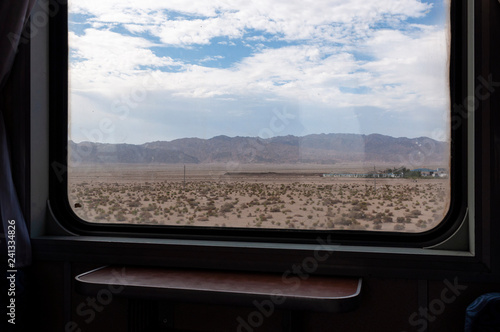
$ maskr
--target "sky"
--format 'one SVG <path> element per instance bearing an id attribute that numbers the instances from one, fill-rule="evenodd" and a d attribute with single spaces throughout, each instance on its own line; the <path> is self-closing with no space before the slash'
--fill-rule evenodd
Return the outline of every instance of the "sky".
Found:
<path id="1" fill-rule="evenodd" d="M 77 142 L 85 141 L 139 144 L 154 141 L 167 141 L 188 137 L 210 138 L 218 135 L 263 137 L 333 133 L 379 134 L 411 138 L 425 136 L 440 140 L 447 140 L 449 104 L 448 72 L 449 26 L 448 1 L 387 0 L 140 0 L 69 0 L 70 88 L 70 139 Z"/>

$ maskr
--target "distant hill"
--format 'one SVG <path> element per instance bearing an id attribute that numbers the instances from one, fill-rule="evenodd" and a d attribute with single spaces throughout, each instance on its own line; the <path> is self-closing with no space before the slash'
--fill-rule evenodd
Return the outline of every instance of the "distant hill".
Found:
<path id="1" fill-rule="evenodd" d="M 169 141 L 160 141 L 147 143 L 139 145 L 127 144 L 109 144 L 85 142 L 77 143 L 70 141 L 69 148 L 71 160 L 86 163 L 164 163 L 171 164 L 186 163 L 224 163 L 228 162 L 251 163 L 306 163 L 329 164 L 341 162 L 396 162 L 400 163 L 404 160 L 409 160 L 414 163 L 423 158 L 426 164 L 435 163 L 446 163 L 447 159 L 448 144 L 425 137 L 411 139 L 402 137 L 398 138 L 377 134 L 364 135 L 356 134 L 314 134 L 300 137 L 290 135 L 264 139 L 253 137 L 238 137 L 218 136 L 210 139 L 186 138 Z"/>

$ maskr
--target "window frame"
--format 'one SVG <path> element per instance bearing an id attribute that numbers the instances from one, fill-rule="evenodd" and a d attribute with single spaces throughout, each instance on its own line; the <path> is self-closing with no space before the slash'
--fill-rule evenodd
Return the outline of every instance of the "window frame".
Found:
<path id="1" fill-rule="evenodd" d="M 488 105 L 493 98 L 480 102 L 472 117 L 462 117 L 458 140 L 452 140 L 452 151 L 458 150 L 461 168 L 452 167 L 452 178 L 459 179 L 460 188 L 474 187 L 474 202 L 467 207 L 464 203 L 472 191 L 462 190 L 468 194 L 451 196 L 461 198 L 451 203 L 461 206 L 453 216 L 456 223 L 439 237 L 432 240 L 422 240 L 410 246 L 404 243 L 414 234 L 390 234 L 398 237 L 397 241 L 387 242 L 388 238 L 383 234 L 375 241 L 368 242 L 361 237 L 357 239 L 348 234 L 342 239 L 335 237 L 329 245 L 320 245 L 315 237 L 291 243 L 280 238 L 259 238 L 239 237 L 231 241 L 214 238 L 212 233 L 197 237 L 174 234 L 168 238 L 154 236 L 150 233 L 133 234 L 134 229 L 119 233 L 113 232 L 113 228 L 102 228 L 96 233 L 82 227 L 75 227 L 65 221 L 72 217 L 66 195 L 61 195 L 61 188 L 64 184 L 67 132 L 67 113 L 58 111 L 67 107 L 67 89 L 61 89 L 61 82 L 68 82 L 63 70 L 50 70 L 50 103 L 49 158 L 50 162 L 49 189 L 49 217 L 44 221 L 46 229 L 52 229 L 33 241 L 34 247 L 45 257 L 55 259 L 68 258 L 96 262 L 109 262 L 145 265 L 211 268 L 217 266 L 222 269 L 281 272 L 321 250 L 331 254 L 327 260 L 319 265 L 315 273 L 324 274 L 361 275 L 368 273 L 374 275 L 393 273 L 415 277 L 415 271 L 420 275 L 442 271 L 463 275 L 477 274 L 486 271 L 498 271 L 498 263 L 490 259 L 493 251 L 498 255 L 498 245 L 494 245 L 488 230 L 498 228 L 498 223 L 493 223 L 491 218 L 492 210 L 498 210 L 491 201 L 492 190 L 484 192 L 483 187 L 491 188 L 487 182 L 493 175 L 491 148 L 482 143 L 491 140 L 498 131 L 484 114 L 483 110 L 491 111 Z M 491 47 L 490 43 L 481 31 L 491 28 L 482 19 L 489 14 L 487 9 L 494 1 L 483 0 L 473 5 L 476 19 L 474 32 L 475 48 L 472 53 L 462 44 L 456 43 L 452 46 L 461 50 L 462 55 L 475 56 L 474 71 L 478 73 L 489 72 L 489 59 L 479 51 L 484 43 Z M 63 10 L 50 21 L 50 45 L 49 56 L 51 68 L 67 63 L 67 45 L 64 41 L 67 35 L 61 32 L 61 20 L 67 23 L 67 13 Z M 438 243 L 457 231 L 466 213 L 469 208 L 469 222 L 464 226 L 470 228 L 468 248 L 453 250 L 432 250 L 424 248 Z M 479 85 L 478 76 L 471 80 L 462 78 L 464 73 L 471 74 L 466 61 L 451 64 L 460 67 L 462 77 L 453 77 L 454 69 L 450 77 L 456 86 L 452 91 L 461 91 L 451 97 L 453 105 L 460 105 L 469 90 Z M 468 126 L 474 126 L 475 133 L 482 133 L 474 136 L 473 161 L 470 157 L 471 144 L 465 142 Z M 461 4 L 461 10 L 471 2 L 465 1 L 452 1 Z M 66 47 L 65 52 L 52 52 L 56 48 Z M 462 23 L 467 21 L 467 15 L 462 11 Z M 67 251 L 63 253 L 56 252 L 62 245 Z M 467 171 L 469 176 L 459 176 Z M 477 180 L 472 183 L 471 175 Z M 465 24 L 459 29 L 467 29 Z M 487 131 L 477 131 L 489 127 Z M 378 233 L 370 232 L 370 236 Z"/>
<path id="2" fill-rule="evenodd" d="M 81 219 L 74 213 L 69 204 L 67 188 L 67 172 L 57 177 L 59 185 L 55 184 L 53 194 L 55 198 L 50 200 L 60 203 L 53 207 L 62 218 L 66 227 L 79 234 L 92 235 L 106 234 L 110 235 L 117 234 L 131 236 L 138 234 L 142 236 L 151 236 L 158 233 L 163 236 L 176 238 L 225 239 L 255 240 L 259 241 L 312 243 L 315 238 L 327 235 L 329 231 L 315 231 L 298 229 L 294 230 L 286 229 L 264 229 L 250 228 L 240 229 L 228 227 L 220 227 L 214 228 L 191 226 L 160 226 L 125 224 L 105 224 L 89 222 Z M 454 233 L 461 223 L 456 221 L 464 218 L 466 211 L 466 199 L 465 195 L 467 184 L 463 180 L 467 167 L 462 154 L 462 148 L 466 135 L 466 125 L 452 130 L 451 139 L 454 143 L 450 151 L 453 156 L 450 175 L 453 195 L 451 199 L 449 212 L 438 226 L 428 231 L 417 233 L 371 231 L 334 230 L 330 231 L 341 243 L 361 245 L 366 243 L 378 245 L 426 247 L 439 243 Z M 53 127 L 52 133 L 58 137 L 55 141 L 63 143 L 68 136 L 68 81 L 67 8 L 62 8 L 60 14 L 54 18 L 57 28 L 52 29 L 51 38 L 56 43 L 51 46 L 51 58 L 56 65 L 51 66 L 51 72 L 56 71 L 57 79 L 51 82 L 51 91 L 60 96 L 64 96 L 56 103 L 52 104 L 51 109 L 59 109 L 57 117 L 59 123 Z M 452 40 L 450 80 L 451 84 L 451 99 L 453 104 L 458 100 L 462 100 L 466 93 L 463 85 L 464 77 L 467 73 L 465 61 L 459 61 L 455 55 L 463 53 L 463 58 L 466 59 L 463 40 L 466 35 L 465 28 L 453 20 L 457 13 L 465 8 L 458 8 L 458 0 L 453 6 L 451 15 L 452 19 Z M 67 147 L 60 145 L 53 153 L 59 165 L 68 165 L 68 156 L 61 151 L 67 151 Z M 60 115 L 66 110 L 65 116 Z"/>

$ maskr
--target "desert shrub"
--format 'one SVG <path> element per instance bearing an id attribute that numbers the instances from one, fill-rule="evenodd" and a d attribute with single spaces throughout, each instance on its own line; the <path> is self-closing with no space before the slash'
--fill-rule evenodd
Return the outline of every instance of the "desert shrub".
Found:
<path id="1" fill-rule="evenodd" d="M 421 215 L 421 211 L 419 210 L 412 210 L 411 212 L 406 214 L 405 216 L 408 218 L 417 218 Z"/>
<path id="2" fill-rule="evenodd" d="M 359 206 L 361 210 L 366 210 L 368 209 L 368 205 L 370 205 L 370 203 L 366 202 L 362 201 L 364 202 L 361 202 L 357 205 Z"/>
<path id="3" fill-rule="evenodd" d="M 229 203 L 225 203 L 221 206 L 220 211 L 220 212 L 225 213 L 232 211 L 233 207 L 234 209 L 234 205 L 235 204 L 227 202 Z"/>
<path id="4" fill-rule="evenodd" d="M 352 218 L 349 218 L 345 216 L 344 216 L 336 219 L 335 224 L 343 225 L 346 226 L 350 226 L 355 224 L 359 224 L 360 223 L 356 220 Z"/>
<path id="5" fill-rule="evenodd" d="M 139 215 L 140 220 L 145 221 L 143 220 L 148 220 L 154 217 L 153 216 L 149 211 L 142 211 Z"/>
<path id="6" fill-rule="evenodd" d="M 383 222 L 387 223 L 391 223 L 393 222 L 393 218 L 390 216 L 386 215 L 385 217 L 384 215 Z"/>
<path id="7" fill-rule="evenodd" d="M 144 207 L 140 210 L 147 211 L 153 211 L 157 209 L 157 204 L 155 203 L 151 204 L 151 203 L 146 207 Z"/>
<path id="8" fill-rule="evenodd" d="M 398 224 L 394 225 L 394 230 L 397 231 L 401 231 L 405 229 L 405 225 L 403 224 Z"/>
<path id="9" fill-rule="evenodd" d="M 418 226 L 416 227 L 422 228 L 426 228 L 427 226 L 427 222 L 421 219 L 419 220 L 418 220 L 416 225 Z"/>
<path id="10" fill-rule="evenodd" d="M 334 217 L 335 215 L 335 213 L 334 213 L 332 208 L 329 207 L 327 212 L 326 212 L 325 216 L 330 217 Z"/>
<path id="11" fill-rule="evenodd" d="M 120 212 L 116 214 L 115 217 L 117 221 L 122 222 L 126 221 L 127 219 L 125 215 L 122 213 Z"/>
<path id="12" fill-rule="evenodd" d="M 341 200 L 337 199 L 330 198 L 327 198 L 323 199 L 323 205 L 326 206 L 332 206 L 336 204 L 341 202 Z"/>
<path id="13" fill-rule="evenodd" d="M 351 218 L 357 219 L 361 219 L 365 217 L 365 214 L 363 212 L 359 211 L 350 211 L 347 216 Z"/>
<path id="14" fill-rule="evenodd" d="M 130 207 L 138 207 L 142 204 L 138 201 L 131 201 L 133 202 L 129 202 L 128 205 Z"/>
<path id="15" fill-rule="evenodd" d="M 413 210 L 412 209 L 411 214 L 418 216 L 422 214 L 420 210 Z"/>

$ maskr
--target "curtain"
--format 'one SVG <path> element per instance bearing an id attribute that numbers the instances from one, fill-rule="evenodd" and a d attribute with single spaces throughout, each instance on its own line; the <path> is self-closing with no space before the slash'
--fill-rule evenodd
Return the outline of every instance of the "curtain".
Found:
<path id="1" fill-rule="evenodd" d="M 26 180 L 26 175 L 29 171 L 28 164 L 28 153 L 26 149 L 29 130 L 26 120 L 29 116 L 29 91 L 29 80 L 24 79 L 30 75 L 24 75 L 28 69 L 22 67 L 23 61 L 18 61 L 21 56 L 28 56 L 29 49 L 25 42 L 27 38 L 21 37 L 29 17 L 32 8 L 36 0 L 0 0 L 0 95 L 2 99 L 0 105 L 0 221 L 3 232 L 0 237 L 2 254 L 2 264 L 7 264 L 7 255 L 7 241 L 15 241 L 15 264 L 8 268 L 21 268 L 31 264 L 31 248 L 29 234 L 18 195 L 20 191 L 24 196 L 28 194 L 25 189 L 29 185 Z M 20 55 L 19 48 L 21 42 L 24 53 Z M 22 202 L 26 202 L 27 197 L 23 197 Z M 24 86 L 27 90 L 21 91 Z M 23 204 L 25 212 L 27 207 Z"/>

